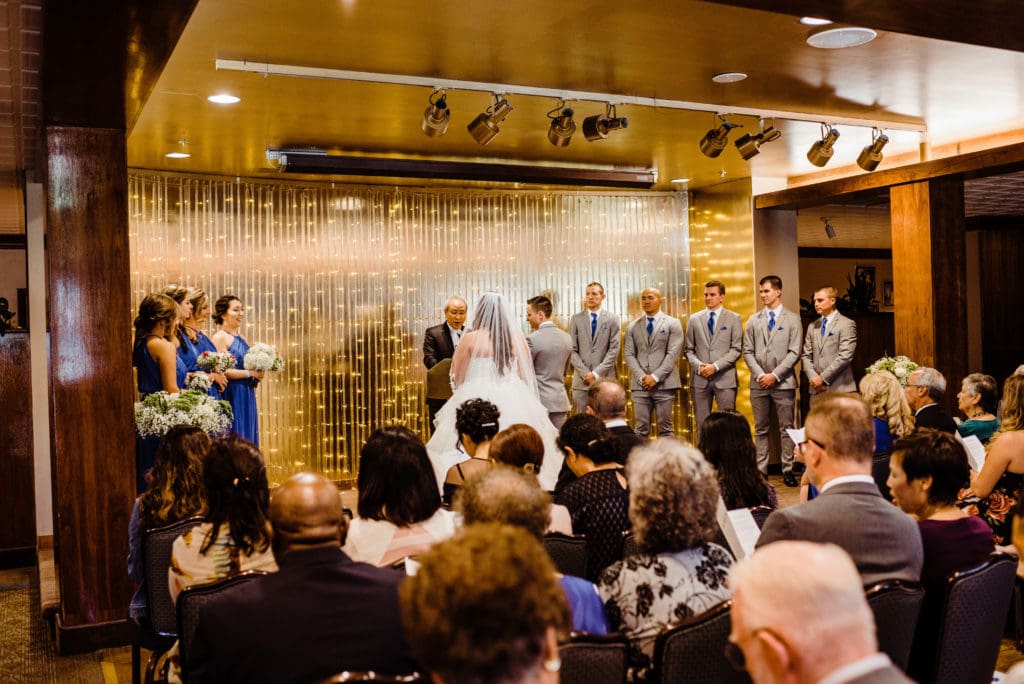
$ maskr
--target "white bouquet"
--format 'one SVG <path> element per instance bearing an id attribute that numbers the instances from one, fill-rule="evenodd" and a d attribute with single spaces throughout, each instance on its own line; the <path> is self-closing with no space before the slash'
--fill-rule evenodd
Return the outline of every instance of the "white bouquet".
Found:
<path id="1" fill-rule="evenodd" d="M 229 352 L 217 352 L 203 351 L 197 358 L 197 363 L 198 367 L 207 372 L 214 373 L 223 373 L 227 370 L 235 368 L 236 362 L 235 356 Z"/>
<path id="2" fill-rule="evenodd" d="M 201 372 L 194 372 L 188 383 L 189 389 L 196 390 L 206 393 L 208 393 L 212 385 L 212 382 L 208 374 L 200 371 Z"/>
<path id="3" fill-rule="evenodd" d="M 906 386 L 908 381 L 909 375 L 920 367 L 913 361 L 904 355 L 900 355 L 895 357 L 884 356 L 872 364 L 867 370 L 868 374 L 878 371 L 886 371 L 893 375 L 897 378 L 901 385 Z"/>
<path id="4" fill-rule="evenodd" d="M 263 343 L 256 343 L 251 346 L 249 350 L 245 355 L 243 361 L 243 365 L 246 370 L 269 371 L 278 371 L 283 370 L 285 363 L 284 359 L 276 352 L 275 348 L 270 345 Z"/>
<path id="5" fill-rule="evenodd" d="M 162 391 L 149 394 L 141 401 L 135 403 L 134 412 L 137 431 L 141 436 L 164 435 L 171 428 L 178 425 L 188 425 L 196 427 L 211 435 L 220 433 L 231 425 L 233 416 L 232 410 L 228 402 L 215 400 L 208 394 L 195 388 L 176 394 L 172 394 Z"/>

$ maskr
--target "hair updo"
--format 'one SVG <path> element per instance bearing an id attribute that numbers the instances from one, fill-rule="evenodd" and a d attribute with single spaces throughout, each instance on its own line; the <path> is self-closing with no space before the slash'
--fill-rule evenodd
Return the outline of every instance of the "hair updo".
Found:
<path id="1" fill-rule="evenodd" d="M 223 323 L 224 316 L 229 309 L 232 301 L 241 301 L 238 297 L 232 294 L 225 294 L 216 300 L 214 307 L 213 320 L 219 325 Z"/>
<path id="2" fill-rule="evenodd" d="M 500 410 L 492 403 L 483 399 L 470 399 L 461 404 L 456 411 L 456 430 L 459 435 L 466 435 L 476 443 L 480 444 L 493 438 L 499 431 Z"/>

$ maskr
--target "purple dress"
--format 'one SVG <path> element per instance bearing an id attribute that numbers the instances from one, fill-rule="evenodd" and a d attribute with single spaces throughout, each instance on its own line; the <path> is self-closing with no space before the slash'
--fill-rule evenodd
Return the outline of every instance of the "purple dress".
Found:
<path id="1" fill-rule="evenodd" d="M 233 411 L 233 432 L 257 445 L 259 444 L 258 419 L 254 388 L 258 382 L 255 378 L 242 378 L 235 380 L 229 380 L 223 398 L 229 402 Z M 244 370 L 243 360 L 249 346 L 241 336 L 234 336 L 228 351 L 236 357 L 236 369 Z"/>

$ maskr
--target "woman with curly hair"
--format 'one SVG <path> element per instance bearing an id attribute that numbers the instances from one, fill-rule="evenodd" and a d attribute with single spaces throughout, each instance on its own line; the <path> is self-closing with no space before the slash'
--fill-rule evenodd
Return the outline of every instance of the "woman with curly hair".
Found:
<path id="1" fill-rule="evenodd" d="M 130 603 L 130 616 L 138 620 L 148 613 L 145 601 L 144 570 L 142 562 L 142 540 L 146 530 L 171 524 L 203 513 L 206 508 L 202 462 L 211 445 L 209 437 L 200 429 L 190 426 L 177 426 L 170 429 L 161 439 L 153 468 L 145 475 L 150 487 L 134 502 L 129 525 L 128 574 L 139 585 Z"/>
<path id="2" fill-rule="evenodd" d="M 187 586 L 206 583 L 248 570 L 277 571 L 277 566 L 270 547 L 270 526 L 267 516 L 269 504 L 269 489 L 262 455 L 254 444 L 236 436 L 214 441 L 203 460 L 203 479 L 207 505 L 206 521 L 178 538 L 173 542 L 171 564 L 168 573 L 170 594 L 173 600 Z"/>
<path id="3" fill-rule="evenodd" d="M 500 410 L 492 403 L 483 399 L 471 399 L 462 403 L 456 411 L 456 431 L 459 439 L 456 447 L 468 455 L 469 459 L 453 465 L 446 473 L 442 487 L 443 499 L 446 503 L 450 503 L 456 490 L 470 474 L 491 465 L 489 454 L 491 441 L 499 431 Z"/>
<path id="4" fill-rule="evenodd" d="M 413 655 L 433 676 L 436 682 L 447 684 L 521 683 L 556 684 L 559 680 L 558 637 L 570 629 L 566 599 L 555 578 L 555 569 L 539 541 L 521 528 L 489 523 L 467 527 L 457 537 L 439 544 L 422 557 L 419 572 L 405 580 L 399 589 L 403 622 Z"/>
<path id="5" fill-rule="evenodd" d="M 875 447 L 872 465 L 872 474 L 884 498 L 891 500 L 887 482 L 889 471 L 889 457 L 891 446 L 895 440 L 908 436 L 914 429 L 914 413 L 907 401 L 903 388 L 896 376 L 887 371 L 876 371 L 865 376 L 859 383 L 859 391 L 873 418 L 875 438 Z"/>
<path id="6" fill-rule="evenodd" d="M 352 560 L 385 566 L 423 552 L 436 542 L 449 538 L 456 532 L 456 518 L 452 512 L 441 507 L 441 498 L 426 449 L 419 437 L 405 427 L 391 426 L 377 429 L 370 436 L 360 452 L 357 517 L 351 521 L 343 550 Z"/>
<path id="7" fill-rule="evenodd" d="M 957 426 L 957 432 L 963 437 L 974 435 L 984 444 L 989 442 L 992 436 L 999 428 L 1000 422 L 996 415 L 999 397 L 996 381 L 992 376 L 980 373 L 972 373 L 963 379 L 961 390 L 957 395 L 959 410 L 968 418 Z"/>
<path id="8" fill-rule="evenodd" d="M 778 499 L 774 489 L 767 479 L 757 468 L 755 446 L 751 436 L 750 425 L 742 414 L 732 411 L 717 411 L 710 414 L 700 426 L 697 447 L 716 471 L 719 486 L 727 509 L 750 508 L 758 506 L 767 506 L 773 509 L 778 507 Z"/>
<path id="9" fill-rule="evenodd" d="M 734 560 L 729 551 L 711 542 L 717 532 L 716 512 L 720 494 L 713 469 L 695 448 L 670 438 L 662 438 L 649 445 L 633 448 L 627 466 L 630 496 L 629 515 L 637 543 L 644 549 L 643 553 L 631 555 L 607 568 L 598 582 L 598 590 L 603 599 L 611 630 L 623 632 L 630 641 L 629 681 L 648 681 L 653 668 L 654 644 L 658 633 L 675 623 L 702 613 L 731 596 L 725 579 Z"/>

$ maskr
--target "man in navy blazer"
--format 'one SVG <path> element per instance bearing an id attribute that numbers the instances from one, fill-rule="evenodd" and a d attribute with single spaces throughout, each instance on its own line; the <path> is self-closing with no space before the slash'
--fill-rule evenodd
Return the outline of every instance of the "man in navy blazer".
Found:
<path id="1" fill-rule="evenodd" d="M 194 648 L 188 667 L 193 682 L 310 682 L 328 678 L 342 671 L 371 671 L 391 675 L 408 674 L 418 669 L 406 642 L 399 614 L 398 587 L 404 576 L 397 571 L 352 561 L 340 548 L 346 527 L 337 486 L 319 474 L 300 473 L 288 479 L 274 494 L 269 510 L 273 533 L 273 549 L 280 571 L 226 590 L 201 608 Z"/>

